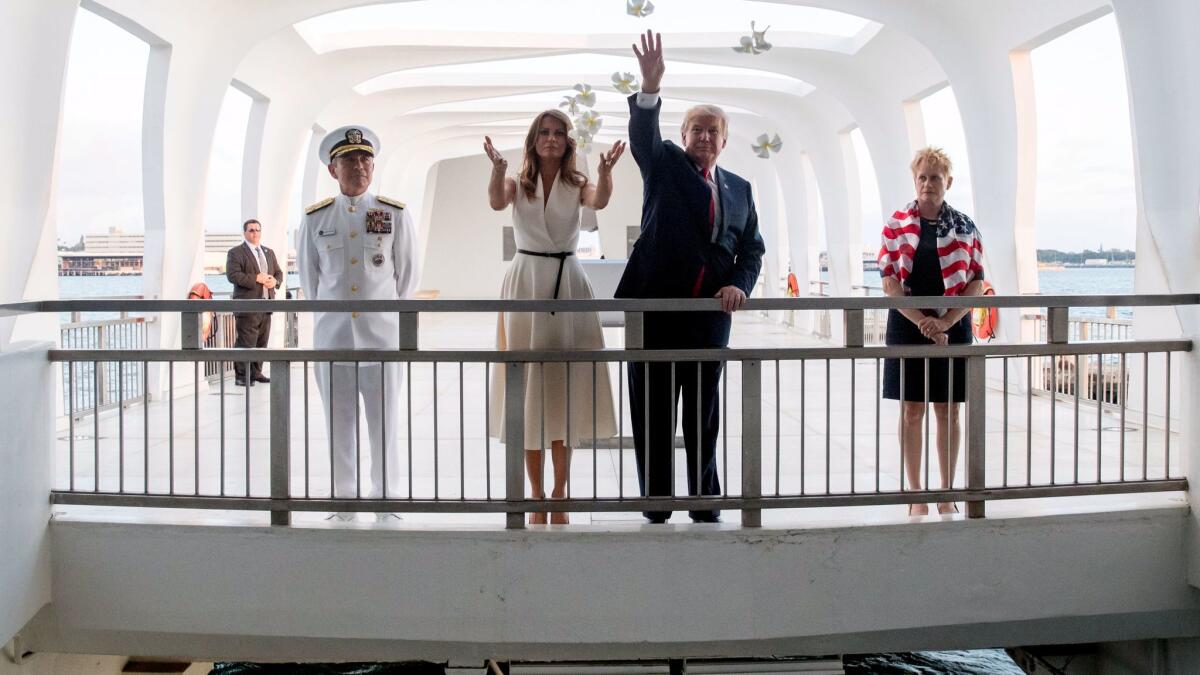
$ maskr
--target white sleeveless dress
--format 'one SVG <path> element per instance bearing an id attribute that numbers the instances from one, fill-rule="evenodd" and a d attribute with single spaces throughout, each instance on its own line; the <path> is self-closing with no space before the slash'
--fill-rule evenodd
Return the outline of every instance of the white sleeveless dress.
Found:
<path id="1" fill-rule="evenodd" d="M 593 438 L 593 421 L 595 438 L 608 438 L 617 434 L 608 364 L 572 363 L 568 379 L 567 363 L 531 364 L 526 367 L 525 426 L 525 449 L 549 448 L 552 441 L 563 440 L 570 448 Z M 535 197 L 529 201 L 520 186 L 512 208 L 516 248 L 541 253 L 573 252 L 577 249 L 580 221 L 580 189 L 556 179 L 543 210 L 543 187 L 539 179 Z M 496 345 L 498 350 L 581 350 L 604 349 L 604 340 L 597 313 L 590 312 L 501 313 L 498 318 Z M 500 297 L 507 299 L 553 299 L 560 259 L 516 253 L 504 279 Z M 558 294 L 559 299 L 591 299 L 594 292 L 576 255 L 564 258 Z M 495 366 L 491 382 L 491 429 L 494 437 L 504 439 L 504 370 Z"/>

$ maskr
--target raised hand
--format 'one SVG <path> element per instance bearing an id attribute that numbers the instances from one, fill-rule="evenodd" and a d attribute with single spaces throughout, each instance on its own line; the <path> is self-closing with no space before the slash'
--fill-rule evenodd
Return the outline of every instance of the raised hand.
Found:
<path id="1" fill-rule="evenodd" d="M 636 43 L 632 47 L 640 67 L 642 78 L 642 93 L 657 93 L 665 70 L 665 63 L 663 57 L 661 35 L 648 29 L 646 34 L 640 37 L 641 50 Z"/>
<path id="2" fill-rule="evenodd" d="M 493 164 L 493 170 L 503 173 L 506 171 L 508 162 L 494 147 L 489 136 L 485 136 L 485 141 L 483 147 L 486 154 Z"/>
<path id="3" fill-rule="evenodd" d="M 611 173 L 613 167 L 625 150 L 626 145 L 624 141 L 618 140 L 613 143 L 609 152 L 600 154 L 599 159 L 598 172 L 602 175 L 607 175 Z"/>

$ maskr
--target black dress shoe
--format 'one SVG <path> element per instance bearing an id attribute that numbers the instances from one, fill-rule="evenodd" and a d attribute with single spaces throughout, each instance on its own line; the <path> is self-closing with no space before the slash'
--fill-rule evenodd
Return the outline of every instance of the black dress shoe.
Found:
<path id="1" fill-rule="evenodd" d="M 660 514 L 657 513 L 653 514 L 647 514 L 646 517 L 650 525 L 651 524 L 664 524 L 669 519 L 670 515 L 668 514 Z"/>
<path id="2" fill-rule="evenodd" d="M 252 381 L 248 382 L 242 378 L 235 378 L 235 386 L 253 386 L 254 382 Z"/>
<path id="3" fill-rule="evenodd" d="M 270 382 L 270 378 L 266 376 L 260 374 L 256 375 L 252 378 L 254 382 L 268 383 Z"/>
<path id="4" fill-rule="evenodd" d="M 691 518 L 694 523 L 720 523 L 721 521 L 719 514 L 708 512 L 699 512 L 691 514 Z"/>

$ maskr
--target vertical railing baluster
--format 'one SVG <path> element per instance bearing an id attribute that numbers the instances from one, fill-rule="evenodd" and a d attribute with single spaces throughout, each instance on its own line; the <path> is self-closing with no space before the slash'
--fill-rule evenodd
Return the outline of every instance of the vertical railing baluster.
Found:
<path id="1" fill-rule="evenodd" d="M 986 422 L 985 413 L 986 391 L 986 362 L 983 356 L 968 356 L 967 361 L 967 381 L 966 385 L 967 413 L 967 490 L 972 491 L 984 489 L 986 484 Z M 985 500 L 968 500 L 966 504 L 967 518 L 980 518 L 985 516 Z"/>
<path id="2" fill-rule="evenodd" d="M 484 432 L 485 454 L 485 497 L 487 501 L 491 501 L 491 483 L 490 418 L 491 413 L 490 406 L 490 380 L 491 362 L 484 362 L 484 375 L 485 385 L 483 390 L 484 406 Z"/>
<path id="3" fill-rule="evenodd" d="M 1009 403 L 1008 399 L 1009 393 L 1008 357 L 1002 357 L 1002 426 L 1003 432 L 1002 453 L 1002 486 L 1008 487 L 1009 448 Z"/>
<path id="4" fill-rule="evenodd" d="M 762 397 L 761 384 L 761 362 L 756 360 L 741 361 L 742 378 L 742 500 L 761 499 L 762 478 L 761 473 L 761 447 L 762 443 L 761 430 L 762 423 L 761 414 Z M 742 527 L 761 527 L 761 508 L 742 508 Z"/>
<path id="5" fill-rule="evenodd" d="M 272 500 L 287 500 L 290 496 L 290 471 L 291 467 L 290 444 L 290 362 L 280 360 L 270 362 L 271 379 L 270 384 L 270 480 L 270 496 Z M 288 526 L 291 521 L 290 511 L 285 508 L 272 508 L 271 513 L 271 526 Z"/>
<path id="6" fill-rule="evenodd" d="M 1149 381 L 1150 377 L 1149 356 L 1149 352 L 1143 352 L 1143 390 L 1142 405 L 1143 409 L 1142 422 L 1142 435 L 1143 439 L 1142 448 L 1142 481 L 1148 480 L 1148 459 L 1149 437 L 1150 428 L 1149 421 Z"/>
<path id="7" fill-rule="evenodd" d="M 1128 394 L 1126 353 L 1121 353 L 1120 358 L 1120 370 L 1118 383 L 1120 402 L 1120 417 L 1119 426 L 1120 430 L 1119 451 L 1119 482 L 1125 482 L 1126 444 L 1126 422 L 1127 400 Z"/>
<path id="8" fill-rule="evenodd" d="M 124 442 L 125 438 L 124 429 L 124 408 L 123 404 L 124 382 L 123 361 L 117 361 L 117 399 L 118 421 L 118 493 L 124 493 L 125 459 L 125 455 Z"/>
<path id="9" fill-rule="evenodd" d="M 1073 400 L 1074 408 L 1073 431 L 1073 484 L 1079 484 L 1080 446 L 1080 425 L 1081 373 L 1081 354 L 1074 354 L 1074 367 Z"/>
<path id="10" fill-rule="evenodd" d="M 68 371 L 68 391 L 67 395 L 68 407 L 68 443 L 69 491 L 75 492 L 75 436 L 74 432 L 75 412 L 75 385 L 74 368 L 75 362 L 69 361 L 66 363 Z"/>
<path id="11" fill-rule="evenodd" d="M 1164 352 L 1165 385 L 1164 396 L 1164 479 L 1170 478 L 1170 421 L 1171 402 L 1170 398 L 1171 388 L 1171 352 Z"/>
<path id="12" fill-rule="evenodd" d="M 93 433 L 94 437 L 93 442 L 93 467 L 94 479 L 93 492 L 100 492 L 100 422 L 99 418 L 101 403 L 101 392 L 100 387 L 102 367 L 100 361 L 93 361 Z"/>
<path id="13" fill-rule="evenodd" d="M 1103 411 L 1106 398 L 1106 383 L 1104 354 L 1097 354 L 1097 373 L 1098 381 L 1094 380 L 1096 384 L 1096 408 L 1097 412 L 1096 423 L 1096 484 L 1102 483 L 1102 442 L 1103 420 Z"/>
<path id="14" fill-rule="evenodd" d="M 509 503 L 525 501 L 524 486 L 525 422 L 524 418 L 525 396 L 525 363 L 507 362 L 505 366 L 505 433 L 506 499 Z M 521 511 L 511 511 L 506 514 L 506 528 L 511 529 L 523 529 L 525 525 L 525 513 Z"/>

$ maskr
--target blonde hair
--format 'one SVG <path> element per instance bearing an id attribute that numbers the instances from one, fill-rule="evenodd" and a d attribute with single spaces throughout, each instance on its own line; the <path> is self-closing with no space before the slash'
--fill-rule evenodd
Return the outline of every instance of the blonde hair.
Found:
<path id="1" fill-rule="evenodd" d="M 705 115 L 714 116 L 718 118 L 720 131 L 723 138 L 728 138 L 728 117 L 725 111 L 717 106 L 709 104 L 699 104 L 688 109 L 685 113 L 681 127 L 681 133 L 686 134 L 689 125 L 693 118 Z"/>
<path id="2" fill-rule="evenodd" d="M 926 163 L 931 170 L 941 173 L 948 177 L 952 176 L 952 161 L 942 148 L 930 146 L 927 146 L 917 151 L 911 163 L 910 168 L 914 177 L 916 176 L 918 169 L 922 163 Z"/>
<path id="3" fill-rule="evenodd" d="M 540 174 L 540 160 L 536 151 L 536 141 L 542 121 L 548 116 L 562 123 L 567 134 L 567 144 L 560 164 L 559 178 L 565 184 L 581 188 L 585 187 L 588 181 L 586 176 L 576 168 L 576 142 L 570 135 L 572 124 L 570 118 L 564 113 L 556 109 L 550 109 L 541 113 L 533 120 L 525 140 L 523 165 L 519 174 L 519 182 L 527 198 L 534 199 Z"/>

